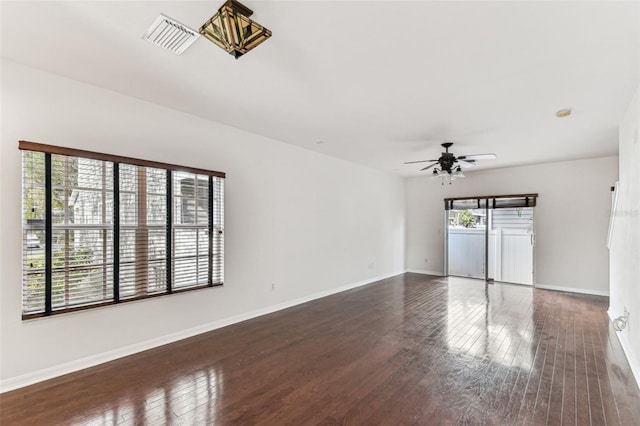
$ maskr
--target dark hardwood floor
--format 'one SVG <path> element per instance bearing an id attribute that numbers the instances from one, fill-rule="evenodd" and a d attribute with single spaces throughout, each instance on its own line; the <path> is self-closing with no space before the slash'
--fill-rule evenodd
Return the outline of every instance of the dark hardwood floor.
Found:
<path id="1" fill-rule="evenodd" d="M 281 425 L 326 424 L 396 425 L 503 424 L 640 425 L 640 393 L 606 314 L 607 299 L 498 284 L 485 286 L 484 281 L 405 274 L 152 350 L 1 395 L 0 400 L 0 422 L 3 426 L 76 424 L 89 425 L 142 424 L 164 425 L 247 424 Z"/>

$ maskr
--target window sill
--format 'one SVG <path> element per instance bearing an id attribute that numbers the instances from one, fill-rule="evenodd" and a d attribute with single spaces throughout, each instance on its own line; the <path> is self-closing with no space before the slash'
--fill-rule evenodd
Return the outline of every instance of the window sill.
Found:
<path id="1" fill-rule="evenodd" d="M 60 309 L 56 309 L 48 314 L 42 312 L 22 314 L 22 321 L 54 316 L 57 315 L 99 308 L 107 306 L 118 305 L 129 302 L 149 299 L 176 294 L 185 293 L 192 291 L 216 287 L 221 287 L 225 283 L 217 283 L 210 285 L 203 285 L 192 287 L 174 289 L 171 293 L 164 292 L 140 296 L 121 299 L 117 303 L 113 301 L 104 301 L 85 305 L 81 305 Z"/>

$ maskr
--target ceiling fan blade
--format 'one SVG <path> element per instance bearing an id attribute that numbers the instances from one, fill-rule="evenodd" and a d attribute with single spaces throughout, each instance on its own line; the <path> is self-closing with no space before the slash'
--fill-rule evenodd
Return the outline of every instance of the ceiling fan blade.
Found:
<path id="1" fill-rule="evenodd" d="M 422 171 L 423 171 L 435 166 L 435 165 L 439 164 L 437 162 L 435 163 L 430 165 L 422 169 L 419 170 Z"/>
<path id="2" fill-rule="evenodd" d="M 492 153 L 487 153 L 489 154 L 477 154 L 473 155 L 461 156 L 457 157 L 459 161 L 460 160 L 481 160 L 496 159 L 496 154 Z"/>
<path id="3" fill-rule="evenodd" d="M 468 160 L 470 161 L 464 160 L 460 160 L 458 157 L 457 163 L 460 167 L 464 169 L 472 167 L 476 166 L 475 165 L 475 160 Z"/>
<path id="4" fill-rule="evenodd" d="M 419 161 L 413 161 L 402 163 L 405 164 L 412 164 L 416 163 L 431 162 L 436 162 L 439 160 L 421 160 Z"/>

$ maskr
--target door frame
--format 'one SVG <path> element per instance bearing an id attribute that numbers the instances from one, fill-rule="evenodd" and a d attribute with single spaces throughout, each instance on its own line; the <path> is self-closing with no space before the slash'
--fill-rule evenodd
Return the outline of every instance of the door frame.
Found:
<path id="1" fill-rule="evenodd" d="M 485 213 L 485 231 L 484 240 L 485 244 L 484 253 L 484 279 L 486 283 L 493 282 L 489 277 L 489 252 L 489 210 L 500 208 L 535 207 L 537 203 L 538 193 L 528 193 L 524 194 L 494 195 L 463 197 L 444 198 L 445 207 L 444 216 L 445 235 L 444 238 L 444 276 L 449 276 L 449 227 L 448 210 L 459 210 L 455 206 L 456 202 L 466 202 L 477 201 L 477 208 L 484 207 Z M 535 288 L 535 233 L 536 222 L 534 218 L 532 230 L 532 282 L 531 286 Z"/>

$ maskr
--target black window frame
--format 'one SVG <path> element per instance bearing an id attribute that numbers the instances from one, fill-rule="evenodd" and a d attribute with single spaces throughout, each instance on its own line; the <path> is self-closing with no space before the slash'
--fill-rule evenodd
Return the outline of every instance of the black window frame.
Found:
<path id="1" fill-rule="evenodd" d="M 18 148 L 22 151 L 44 153 L 44 222 L 42 227 L 44 231 L 44 305 L 42 309 L 26 311 L 24 300 L 22 308 L 22 319 L 24 320 L 89 309 L 207 288 L 224 285 L 224 181 L 226 174 L 221 172 L 89 151 L 19 140 Z M 112 266 L 111 276 L 113 293 L 111 298 L 69 305 L 66 300 L 63 306 L 54 307 L 52 301 L 52 261 L 53 241 L 52 172 L 52 155 L 97 160 L 112 163 L 113 218 L 110 228 L 113 232 L 111 240 Z M 121 227 L 120 170 L 123 164 L 137 166 L 144 171 L 150 168 L 166 170 L 166 224 L 164 229 L 166 233 L 165 248 L 166 259 L 161 259 L 165 264 L 166 289 L 152 293 L 138 292 L 132 297 L 123 297 L 121 293 Z M 205 282 L 178 288 L 173 287 L 177 269 L 173 257 L 174 247 L 172 243 L 174 239 L 174 195 L 173 176 L 184 173 L 194 174 L 198 186 L 201 180 L 206 183 L 206 195 L 194 200 L 196 214 L 201 214 L 198 210 L 206 210 L 207 218 L 205 226 L 200 225 L 198 232 L 205 233 L 201 240 L 208 242 L 205 261 L 207 269 L 204 275 Z M 23 206 L 22 211 L 24 229 L 23 233 L 22 252 L 26 254 L 30 243 L 27 222 L 24 217 L 25 213 Z M 24 299 L 27 283 L 26 262 L 23 258 L 23 269 L 22 291 Z M 23 187 L 26 181 L 23 173 Z M 24 204 L 25 198 L 24 192 L 22 198 Z M 149 289 L 148 281 L 145 288 Z M 146 194 L 143 199 L 146 204 Z M 207 195 L 207 201 L 202 203 Z"/>

